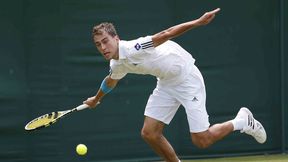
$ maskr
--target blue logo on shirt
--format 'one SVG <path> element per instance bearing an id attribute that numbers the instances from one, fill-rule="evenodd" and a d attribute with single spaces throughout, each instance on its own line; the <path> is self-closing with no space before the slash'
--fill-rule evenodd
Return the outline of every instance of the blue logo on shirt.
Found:
<path id="1" fill-rule="evenodd" d="M 139 43 L 138 43 L 134 46 L 136 50 L 139 50 L 141 47 Z"/>

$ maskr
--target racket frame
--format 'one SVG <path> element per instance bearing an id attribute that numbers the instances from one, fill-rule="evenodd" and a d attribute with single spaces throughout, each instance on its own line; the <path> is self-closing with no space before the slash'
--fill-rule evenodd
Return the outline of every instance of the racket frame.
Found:
<path id="1" fill-rule="evenodd" d="M 80 111 L 88 108 L 89 106 L 86 104 L 82 104 L 75 108 L 69 110 L 53 112 L 42 115 L 32 120 L 25 125 L 25 130 L 28 131 L 36 130 L 38 129 L 47 127 L 53 124 L 68 114 L 72 113 L 73 112 Z M 53 114 L 58 115 L 56 117 L 48 123 L 42 125 L 34 128 L 29 128 L 29 124 L 30 125 L 36 121 L 37 121 L 45 117 L 50 115 L 50 116 L 54 115 Z M 61 114 L 59 115 L 56 114 Z"/>

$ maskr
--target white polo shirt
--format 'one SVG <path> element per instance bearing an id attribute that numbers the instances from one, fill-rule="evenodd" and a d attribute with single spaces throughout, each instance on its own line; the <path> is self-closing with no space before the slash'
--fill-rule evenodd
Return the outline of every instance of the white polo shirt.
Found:
<path id="1" fill-rule="evenodd" d="M 124 77 L 127 73 L 142 74 L 149 74 L 157 77 L 160 82 L 166 84 L 176 84 L 184 80 L 186 76 L 190 73 L 195 61 L 189 53 L 176 43 L 172 41 L 168 41 L 154 48 L 152 40 L 152 36 L 148 36 L 144 37 L 141 37 L 135 40 L 127 41 L 123 40 L 119 41 L 119 60 L 110 59 L 110 74 L 112 79 L 120 79 Z"/>

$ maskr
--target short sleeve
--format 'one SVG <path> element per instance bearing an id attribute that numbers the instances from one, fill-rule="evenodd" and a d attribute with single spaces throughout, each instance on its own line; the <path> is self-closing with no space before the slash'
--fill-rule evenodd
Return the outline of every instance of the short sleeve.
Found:
<path id="1" fill-rule="evenodd" d="M 136 54 L 146 53 L 150 53 L 154 52 L 155 49 L 153 44 L 152 37 L 153 36 L 147 36 L 145 37 L 141 37 L 137 39 L 133 40 L 129 42 L 130 46 L 129 51 L 130 54 L 134 54 L 138 55 Z"/>

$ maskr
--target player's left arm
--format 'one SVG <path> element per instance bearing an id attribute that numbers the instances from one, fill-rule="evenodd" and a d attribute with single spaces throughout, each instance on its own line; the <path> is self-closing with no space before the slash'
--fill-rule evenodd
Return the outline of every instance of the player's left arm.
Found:
<path id="1" fill-rule="evenodd" d="M 89 105 L 89 107 L 93 108 L 97 106 L 100 102 L 101 99 L 115 87 L 116 87 L 117 83 L 118 83 L 119 79 L 112 79 L 109 73 L 108 77 L 107 75 L 102 82 L 100 87 L 98 91 L 95 96 L 90 97 L 85 101 L 82 103 Z"/>
<path id="2" fill-rule="evenodd" d="M 155 48 L 168 40 L 176 37 L 196 27 L 206 25 L 211 22 L 214 18 L 216 14 L 216 13 L 220 11 L 220 8 L 217 8 L 217 9 L 207 12 L 199 18 L 198 19 L 183 23 L 169 28 L 153 35 L 152 38 L 153 44 Z"/>

